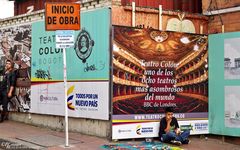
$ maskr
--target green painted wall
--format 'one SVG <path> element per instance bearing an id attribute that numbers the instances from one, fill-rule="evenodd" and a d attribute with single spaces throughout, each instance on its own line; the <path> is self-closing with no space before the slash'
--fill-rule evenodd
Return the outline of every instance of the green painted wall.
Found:
<path id="1" fill-rule="evenodd" d="M 223 135 L 240 136 L 240 119 L 239 121 L 239 125 L 235 125 L 238 127 L 231 127 L 228 125 L 226 125 L 225 112 L 226 107 L 226 103 L 236 105 L 240 100 L 240 99 L 231 102 L 228 96 L 229 92 L 229 88 L 228 90 L 225 89 L 231 87 L 232 89 L 239 88 L 240 84 L 240 74 L 236 75 L 236 79 L 232 79 L 225 76 L 224 67 L 224 58 L 228 55 L 235 55 L 235 58 L 240 58 L 240 55 L 238 55 L 238 50 L 240 54 L 240 39 L 237 40 L 233 38 L 240 38 L 240 32 L 234 32 L 236 33 L 231 33 L 219 34 L 209 35 L 209 129 L 210 133 Z M 235 41 L 239 41 L 239 48 L 236 43 L 237 42 L 233 42 L 236 44 L 229 44 L 227 47 L 226 45 L 229 41 L 229 39 Z M 236 54 L 233 54 L 234 51 L 228 48 L 232 46 L 236 48 Z M 237 90 L 232 90 L 233 94 Z M 233 124 L 237 123 L 235 120 Z M 240 106 L 238 106 L 238 107 L 240 111 Z M 238 77 L 239 75 L 239 79 L 237 79 Z"/>
<path id="2" fill-rule="evenodd" d="M 81 14 L 81 30 L 75 32 L 75 43 L 79 42 L 76 41 L 79 34 L 83 29 L 88 32 L 91 38 L 94 42 L 90 56 L 87 59 L 85 63 L 78 57 L 74 48 L 66 49 L 67 65 L 67 74 L 68 80 L 74 81 L 81 80 L 109 80 L 109 72 L 110 35 L 110 9 L 106 8 L 98 9 L 92 11 L 88 11 Z M 36 22 L 32 24 L 32 60 L 31 81 L 42 81 L 46 82 L 51 81 L 63 81 L 63 67 L 62 50 L 58 49 L 55 49 L 55 31 L 45 31 L 45 25 L 44 20 L 40 22 Z M 37 72 L 45 74 L 45 78 L 36 76 Z"/>

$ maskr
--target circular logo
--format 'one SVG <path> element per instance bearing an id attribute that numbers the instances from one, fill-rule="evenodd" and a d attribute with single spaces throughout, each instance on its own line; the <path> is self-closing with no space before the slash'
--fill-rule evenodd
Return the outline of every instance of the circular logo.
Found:
<path id="1" fill-rule="evenodd" d="M 91 38 L 89 33 L 83 28 L 78 35 L 76 40 L 74 49 L 75 49 L 77 56 L 81 59 L 83 63 L 85 63 L 87 59 L 91 54 L 93 46 L 94 46 L 94 42 Z"/>

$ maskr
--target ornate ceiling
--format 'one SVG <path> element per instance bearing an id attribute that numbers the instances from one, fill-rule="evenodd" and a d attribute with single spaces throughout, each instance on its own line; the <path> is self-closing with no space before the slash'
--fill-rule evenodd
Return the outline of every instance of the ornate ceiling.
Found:
<path id="1" fill-rule="evenodd" d="M 141 29 L 126 27 L 114 26 L 114 42 L 120 47 L 125 50 L 131 53 L 140 59 L 150 60 L 154 60 L 158 61 L 165 60 L 177 62 L 183 58 L 199 49 L 204 46 L 207 41 L 207 36 L 201 35 L 190 34 L 177 32 L 165 32 L 157 30 L 151 29 Z"/>

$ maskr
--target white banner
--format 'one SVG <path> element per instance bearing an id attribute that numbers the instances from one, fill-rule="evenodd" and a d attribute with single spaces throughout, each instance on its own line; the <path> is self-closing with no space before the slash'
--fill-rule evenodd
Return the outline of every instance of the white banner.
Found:
<path id="1" fill-rule="evenodd" d="M 49 83 L 47 84 L 32 85 L 31 88 L 31 93 L 32 91 L 31 97 L 32 99 L 30 112 L 34 113 L 45 114 L 59 115 L 63 116 L 64 114 L 64 84 L 62 83 Z"/>
<path id="2" fill-rule="evenodd" d="M 118 125 L 113 125 L 112 138 L 113 139 L 122 139 L 139 138 L 154 137 L 158 137 L 159 127 L 159 122 L 150 122 L 144 123 L 133 123 Z M 208 128 L 208 120 L 196 120 L 192 121 L 178 121 L 179 125 L 182 130 L 186 130 L 186 129 L 190 130 L 190 133 L 191 135 L 196 134 L 207 134 L 209 133 Z"/>
<path id="3" fill-rule="evenodd" d="M 189 121 L 178 121 L 179 125 L 182 131 L 183 130 L 188 129 L 190 130 L 190 134 L 192 135 L 197 134 L 208 134 L 209 132 L 208 124 L 208 120 L 193 120 Z"/>
<path id="4" fill-rule="evenodd" d="M 109 118 L 109 83 L 107 82 L 70 82 L 72 83 L 68 83 L 68 104 L 72 103 L 72 106 L 68 105 L 71 109 L 69 111 L 69 116 L 80 117 L 97 119 L 101 119 L 108 120 Z M 72 87 L 73 89 L 72 94 L 70 90 Z M 72 100 L 71 101 L 71 96 L 73 96 Z"/>
<path id="5" fill-rule="evenodd" d="M 109 120 L 109 83 L 107 82 L 68 82 L 68 111 L 70 117 L 80 117 L 87 118 L 98 119 Z M 34 113 L 45 114 L 57 115 L 64 116 L 64 82 L 60 83 L 53 83 L 34 85 L 31 86 L 32 96 L 33 100 L 31 104 L 31 108 L 30 112 Z"/>
<path id="6" fill-rule="evenodd" d="M 138 138 L 153 137 L 157 137 L 158 135 L 159 126 L 159 122 L 149 122 L 147 123 L 134 123 L 118 125 L 113 125 L 112 138 L 113 139 L 123 139 Z"/>

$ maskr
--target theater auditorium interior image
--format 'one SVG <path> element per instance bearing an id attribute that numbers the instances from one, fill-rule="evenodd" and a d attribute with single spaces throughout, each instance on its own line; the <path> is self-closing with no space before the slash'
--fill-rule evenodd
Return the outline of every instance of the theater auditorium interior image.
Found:
<path id="1" fill-rule="evenodd" d="M 165 107 L 169 106 L 174 107 L 176 113 L 187 112 L 185 113 L 202 112 L 208 112 L 208 63 L 207 36 L 203 35 L 175 32 L 161 31 L 150 28 L 135 28 L 118 26 L 114 26 L 113 31 L 113 115 L 136 114 L 146 114 L 163 113 Z"/>

